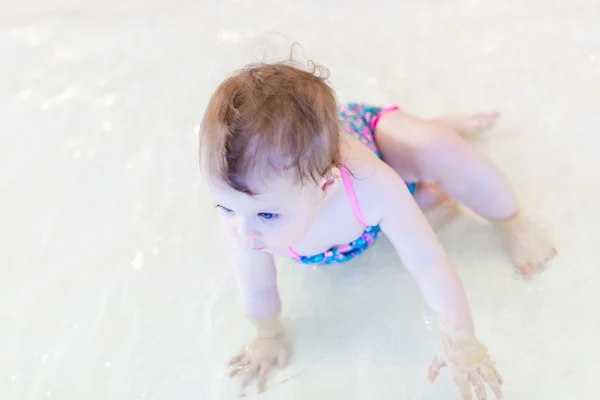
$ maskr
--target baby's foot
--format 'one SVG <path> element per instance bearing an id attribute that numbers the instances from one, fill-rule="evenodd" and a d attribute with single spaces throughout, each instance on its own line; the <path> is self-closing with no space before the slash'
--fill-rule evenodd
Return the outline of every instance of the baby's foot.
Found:
<path id="1" fill-rule="evenodd" d="M 447 199 L 436 205 L 424 210 L 424 213 L 427 219 L 434 230 L 440 229 L 451 221 L 460 214 L 460 209 L 458 205 L 453 199 L 447 198 Z"/>
<path id="2" fill-rule="evenodd" d="M 441 188 L 437 183 L 431 184 L 422 182 L 418 184 L 417 189 L 414 195 L 415 200 L 423 212 L 433 229 L 437 230 L 447 224 L 460 213 L 460 209 L 457 203 L 450 198 Z"/>
<path id="3" fill-rule="evenodd" d="M 463 136 L 470 137 L 478 135 L 483 133 L 491 128 L 500 115 L 497 111 L 493 113 L 480 113 L 467 116 L 451 116 L 436 118 L 434 121 L 450 127 L 456 131 L 459 134 Z"/>
<path id="4" fill-rule="evenodd" d="M 500 224 L 503 233 L 508 247 L 509 254 L 518 272 L 524 276 L 529 277 L 544 270 L 547 266 L 547 264 L 557 253 L 556 249 L 547 236 L 538 226 L 521 216 L 517 216 L 506 222 Z"/>

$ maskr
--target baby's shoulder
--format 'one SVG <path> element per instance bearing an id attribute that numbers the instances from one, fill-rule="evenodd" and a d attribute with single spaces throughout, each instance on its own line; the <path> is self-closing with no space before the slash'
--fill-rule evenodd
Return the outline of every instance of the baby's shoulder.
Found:
<path id="1" fill-rule="evenodd" d="M 348 167 L 351 177 L 352 185 L 363 217 L 369 225 L 378 225 L 382 218 L 381 201 L 381 196 L 385 196 L 386 188 L 396 183 L 390 174 L 389 167 L 377 158 L 374 160 L 370 160 L 364 163 L 351 165 Z"/>

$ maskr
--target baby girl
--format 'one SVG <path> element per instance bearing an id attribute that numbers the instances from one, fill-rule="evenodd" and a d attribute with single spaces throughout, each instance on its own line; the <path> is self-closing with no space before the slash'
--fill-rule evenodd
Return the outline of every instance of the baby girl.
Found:
<path id="1" fill-rule="evenodd" d="M 426 120 L 410 115 L 397 106 L 380 107 L 353 103 L 339 106 L 322 68 L 314 67 L 308 71 L 289 62 L 248 66 L 220 84 L 211 98 L 202 121 L 200 135 L 200 158 L 201 170 L 226 230 L 245 315 L 256 328 L 256 337 L 230 363 L 231 375 L 244 374 L 243 386 L 257 378 L 259 391 L 263 391 L 268 373 L 274 365 L 285 367 L 293 349 L 280 320 L 281 304 L 276 281 L 275 257 L 289 257 L 304 265 L 328 265 L 353 259 L 365 251 L 383 234 L 391 241 L 402 262 L 416 282 L 424 300 L 437 316 L 441 335 L 440 350 L 429 368 L 429 379 L 433 382 L 443 366 L 448 366 L 463 399 L 486 398 L 485 382 L 501 398 L 502 379 L 488 351 L 476 336 L 473 321 L 462 284 L 435 231 L 457 214 L 460 203 L 489 221 L 501 232 L 514 265 L 521 274 L 530 275 L 540 271 L 556 253 L 551 242 L 537 226 L 522 215 L 515 193 L 499 169 L 469 145 L 466 139 L 490 128 L 499 114 L 480 114 L 462 117 L 444 117 Z"/>

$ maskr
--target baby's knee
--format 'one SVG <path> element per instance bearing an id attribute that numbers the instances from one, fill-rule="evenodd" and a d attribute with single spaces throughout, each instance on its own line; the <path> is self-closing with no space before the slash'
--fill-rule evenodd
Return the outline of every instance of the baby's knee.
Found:
<path id="1" fill-rule="evenodd" d="M 419 164 L 419 168 L 423 173 L 425 180 L 429 174 L 433 182 L 437 181 L 439 169 L 443 168 L 444 170 L 455 169 L 466 162 L 469 158 L 461 142 L 461 138 L 453 131 L 449 128 L 433 124 L 419 136 L 419 144 L 415 149 L 416 158 Z"/>
<path id="2" fill-rule="evenodd" d="M 436 155 L 459 151 L 463 144 L 461 139 L 454 130 L 446 126 L 435 124 L 432 123 L 425 133 L 423 140 L 423 150 Z"/>

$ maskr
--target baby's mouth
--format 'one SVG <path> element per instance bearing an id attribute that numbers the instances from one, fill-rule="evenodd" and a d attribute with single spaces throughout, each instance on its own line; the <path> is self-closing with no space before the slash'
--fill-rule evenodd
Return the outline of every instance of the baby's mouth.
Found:
<path id="1" fill-rule="evenodd" d="M 252 240 L 250 244 L 250 248 L 253 250 L 255 250 L 259 251 L 264 249 L 264 243 L 261 242 L 263 241 L 258 240 L 254 239 L 256 240 Z"/>

